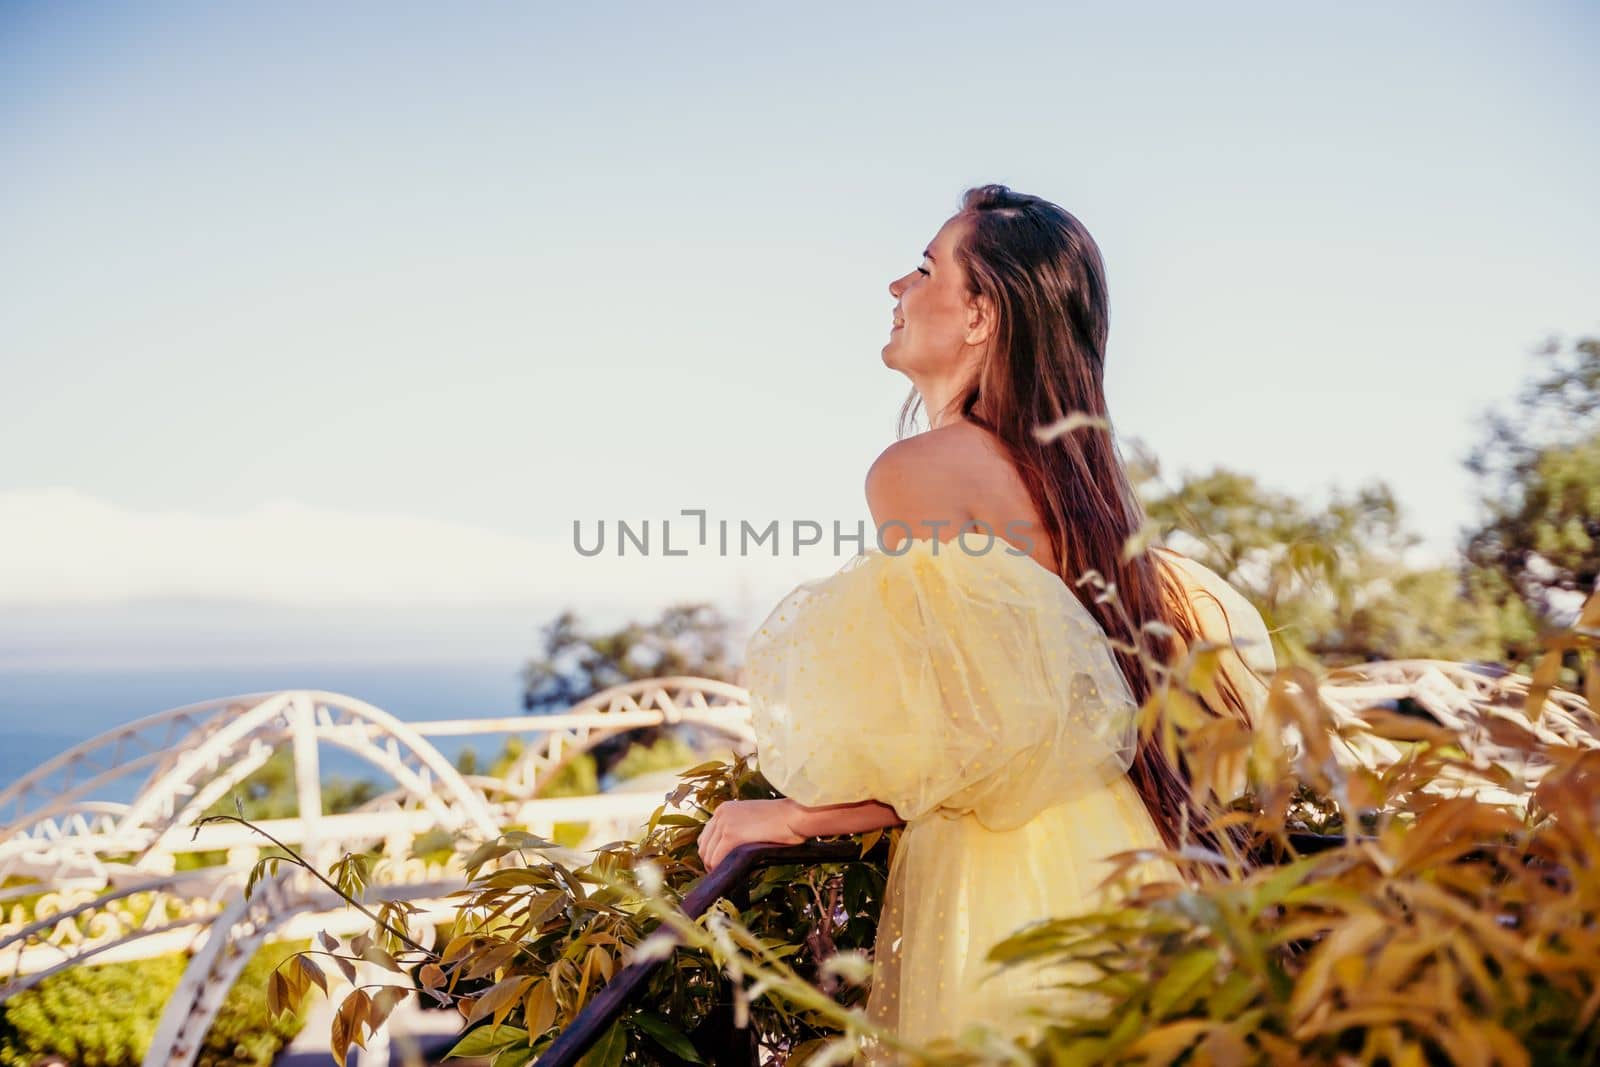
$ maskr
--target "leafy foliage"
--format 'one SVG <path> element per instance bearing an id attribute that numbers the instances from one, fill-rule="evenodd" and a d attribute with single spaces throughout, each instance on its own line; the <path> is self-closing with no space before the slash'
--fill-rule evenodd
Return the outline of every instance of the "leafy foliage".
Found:
<path id="1" fill-rule="evenodd" d="M 541 653 L 524 666 L 524 708 L 537 714 L 564 710 L 607 688 L 647 678 L 686 675 L 728 681 L 735 675 L 729 660 L 730 621 L 710 603 L 687 603 L 668 606 L 655 621 L 644 623 L 631 621 L 611 633 L 585 634 L 575 613 L 567 610 L 544 628 Z M 588 754 L 597 775 L 607 775 L 637 745 L 653 745 L 671 734 L 666 727 L 644 727 L 599 742 Z"/>
<path id="2" fill-rule="evenodd" d="M 1484 519 L 1469 535 L 1465 552 L 1473 565 L 1505 578 L 1511 590 L 1526 601 L 1540 618 L 1553 622 L 1567 616 L 1600 579 L 1600 336 L 1577 340 L 1566 352 L 1553 340 L 1537 354 L 1542 366 L 1518 397 L 1512 415 L 1493 411 L 1486 418 L 1485 438 L 1467 459 L 1468 468 L 1481 478 Z"/>
<path id="3" fill-rule="evenodd" d="M 8 1067 L 28 1067 L 43 1056 L 57 1055 L 71 1062 L 99 1067 L 136 1067 L 153 1036 L 163 1005 L 181 977 L 186 959 L 178 954 L 152 960 L 75 968 L 46 979 L 34 988 L 15 995 L 3 1005 L 4 1031 L 0 1038 L 0 1063 Z"/>
<path id="4" fill-rule="evenodd" d="M 683 769 L 695 764 L 700 758 L 694 747 L 678 735 L 667 733 L 651 745 L 634 745 L 611 769 L 611 778 L 616 784 L 659 771 Z"/>
<path id="5" fill-rule="evenodd" d="M 260 949 L 237 979 L 204 1041 L 196 1059 L 197 1067 L 270 1067 L 280 1050 L 292 1040 L 304 1026 L 303 1003 L 287 1005 L 288 1010 L 275 1014 L 269 1011 L 265 990 L 270 975 L 280 963 L 304 947 L 304 942 L 291 943 L 269 943 Z"/>
<path id="6" fill-rule="evenodd" d="M 406 904 L 375 913 L 375 931 L 342 956 L 328 943 L 279 967 L 268 984 L 272 1004 L 287 1004 L 327 981 L 322 957 L 353 974 L 354 956 L 378 964 L 396 976 L 391 984 L 354 990 L 341 1002 L 332 1039 L 339 1060 L 381 1024 L 396 1001 L 415 986 L 440 1003 L 455 1002 L 471 1030 L 456 1051 L 460 1056 L 493 1053 L 499 1067 L 524 1063 L 571 1021 L 660 924 L 660 915 L 646 907 L 646 893 L 630 880 L 635 869 L 647 864 L 663 895 L 675 902 L 706 874 L 697 852 L 698 831 L 715 806 L 728 798 L 769 798 L 777 795 L 746 757 L 731 764 L 713 761 L 686 772 L 672 796 L 652 815 L 640 842 L 618 842 L 598 851 L 590 864 L 573 869 L 539 855 L 551 843 L 517 831 L 480 846 L 465 860 L 470 879 L 451 938 L 432 952 L 408 941 Z M 648 1010 L 630 1015 L 597 1051 L 595 1062 L 676 1062 L 731 1029 L 736 1007 L 759 1044 L 779 1054 L 832 1035 L 833 1028 L 818 1009 L 757 997 L 731 1005 L 719 966 L 705 946 L 673 948 L 673 966 L 658 969 L 642 998 Z M 851 864 L 768 868 L 749 886 L 748 905 L 733 912 L 743 936 L 806 983 L 836 983 L 825 964 L 839 953 L 871 950 L 887 869 L 880 860 Z M 347 859 L 331 878 L 350 898 L 360 900 L 362 885 Z M 859 987 L 837 984 L 838 1004 L 856 1005 L 864 994 Z M 882 835 L 869 835 L 864 854 Z"/>
<path id="7" fill-rule="evenodd" d="M 1519 752 L 1518 767 L 1544 767 L 1543 777 L 1524 794 L 1517 768 L 1480 764 L 1461 751 L 1456 733 L 1394 712 L 1373 710 L 1364 716 L 1371 733 L 1411 744 L 1407 758 L 1384 773 L 1342 771 L 1314 741 L 1283 768 L 1339 801 L 1346 812 L 1374 812 L 1373 835 L 1275 867 L 1138 890 L 1115 912 L 1058 919 L 1021 932 L 991 953 L 998 963 L 1056 960 L 1086 962 L 1085 986 L 1105 995 L 1105 1009 L 1091 1018 L 1056 1018 L 1034 1049 L 1058 1062 L 1170 1063 L 1187 1054 L 1197 1062 L 1256 1064 L 1429 1063 L 1577 1064 L 1593 1062 L 1600 1046 L 1595 1010 L 1600 1004 L 1600 888 L 1585 873 L 1600 842 L 1593 814 L 1600 806 L 1600 750 L 1546 741 L 1511 718 L 1491 720 L 1494 740 Z M 1279 679 L 1271 698 L 1271 724 L 1311 728 L 1324 718 L 1310 693 Z M 1526 810 L 1427 788 L 1449 773 L 1525 795 Z M 1254 820 L 1256 830 L 1276 835 L 1279 817 L 1272 790 Z"/>
<path id="8" fill-rule="evenodd" d="M 728 656 L 728 621 L 711 603 L 691 603 L 668 606 L 657 620 L 649 623 L 631 622 L 610 633 L 585 634 L 574 611 L 563 612 L 543 630 L 541 654 L 524 667 L 524 707 L 536 713 L 562 710 L 603 689 L 631 681 L 675 675 L 691 675 L 729 681 L 733 675 Z"/>
<path id="9" fill-rule="evenodd" d="M 1497 609 L 1501 600 L 1483 576 L 1470 576 L 1450 567 L 1412 568 L 1404 558 L 1418 538 L 1406 529 L 1398 503 L 1387 486 L 1379 482 L 1349 494 L 1336 493 L 1323 508 L 1261 486 L 1253 477 L 1223 469 L 1187 476 L 1173 489 L 1161 483 L 1159 462 L 1145 454 L 1136 465 L 1148 516 L 1157 533 L 1212 569 L 1251 600 L 1276 635 L 1280 659 L 1334 665 L 1375 659 L 1424 657 L 1464 661 L 1501 659 L 1509 647 L 1532 638 L 1532 630 L 1520 616 Z"/>
<path id="10" fill-rule="evenodd" d="M 74 968 L 46 979 L 34 988 L 15 995 L 0 1008 L 0 1066 L 29 1067 L 45 1057 L 56 1057 L 87 1067 L 135 1067 L 142 1062 L 166 1001 L 177 988 L 187 962 L 185 955 L 176 954 L 149 959 Z M 305 1024 L 298 1003 L 282 1005 L 285 1010 L 276 1016 L 268 1013 L 266 986 L 271 970 L 304 945 L 284 943 L 265 946 L 246 967 L 225 1000 L 197 1055 L 198 1067 L 266 1067 Z"/>

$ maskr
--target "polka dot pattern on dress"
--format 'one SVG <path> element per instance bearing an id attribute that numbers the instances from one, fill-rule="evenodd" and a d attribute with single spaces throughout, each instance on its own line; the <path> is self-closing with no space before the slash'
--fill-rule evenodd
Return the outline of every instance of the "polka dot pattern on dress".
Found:
<path id="1" fill-rule="evenodd" d="M 899 556 L 875 551 L 854 557 L 832 575 L 800 584 L 782 599 L 748 642 L 745 673 L 762 770 L 777 788 L 805 805 L 878 800 L 891 804 L 908 821 L 937 812 L 972 814 L 994 829 L 1019 825 L 1040 810 L 1123 774 L 1132 760 L 1136 709 L 1102 630 L 1065 582 L 1033 561 L 1000 549 L 973 555 L 949 544 L 916 539 Z"/>

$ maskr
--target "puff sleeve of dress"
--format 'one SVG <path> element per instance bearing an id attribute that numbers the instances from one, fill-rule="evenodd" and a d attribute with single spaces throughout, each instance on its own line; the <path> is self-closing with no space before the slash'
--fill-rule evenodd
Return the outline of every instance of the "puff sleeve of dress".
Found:
<path id="1" fill-rule="evenodd" d="M 1268 628 L 1260 612 L 1236 589 L 1212 569 L 1191 558 L 1163 550 L 1162 556 L 1173 564 L 1199 628 L 1201 639 L 1225 646 L 1218 663 L 1219 673 L 1226 675 L 1238 689 L 1252 723 L 1260 721 L 1260 709 L 1266 700 L 1269 678 L 1277 668 L 1276 657 Z M 1223 702 L 1213 680 L 1208 683 L 1200 695 L 1211 708 L 1220 708 Z"/>
<path id="2" fill-rule="evenodd" d="M 988 553 L 968 552 L 956 542 L 904 541 L 899 552 L 871 551 L 854 557 L 833 575 L 801 584 L 779 602 L 748 642 L 745 673 L 761 770 L 777 789 L 807 807 L 873 799 L 890 805 L 907 822 L 937 811 L 972 815 L 989 830 L 1015 829 L 1043 810 L 1123 776 L 1135 754 L 1137 709 L 1102 629 L 1062 579 L 999 541 Z"/>

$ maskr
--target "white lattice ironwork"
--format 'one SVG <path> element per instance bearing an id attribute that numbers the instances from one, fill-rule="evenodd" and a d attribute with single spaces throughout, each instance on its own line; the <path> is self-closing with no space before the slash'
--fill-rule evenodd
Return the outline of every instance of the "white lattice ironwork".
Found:
<path id="1" fill-rule="evenodd" d="M 1494 742 L 1488 726 L 1494 718 L 1516 723 L 1550 744 L 1600 748 L 1600 725 L 1582 696 L 1563 690 L 1551 691 L 1536 722 L 1530 721 L 1525 708 L 1530 685 L 1528 677 L 1450 661 L 1415 659 L 1358 664 L 1329 671 L 1318 690 L 1340 725 L 1354 725 L 1365 709 L 1395 707 L 1407 700 L 1453 732 L 1476 768 L 1487 769 L 1492 762 L 1517 774 L 1526 786 L 1534 785 L 1548 767 L 1527 761 L 1522 753 Z M 1375 770 L 1388 766 L 1403 757 L 1403 749 L 1388 740 L 1358 732 L 1352 739 L 1336 738 L 1335 753 L 1348 765 L 1359 764 Z M 1486 785 L 1481 779 L 1463 779 L 1459 773 L 1446 775 L 1427 786 L 1435 792 L 1451 794 L 1467 790 L 1484 800 L 1522 810 L 1528 794 Z"/>
<path id="2" fill-rule="evenodd" d="M 556 823 L 588 823 L 593 841 L 616 840 L 638 827 L 661 798 L 648 793 L 541 799 L 536 791 L 566 760 L 625 730 L 671 724 L 695 726 L 740 748 L 752 743 L 744 690 L 715 680 L 675 677 L 618 686 L 557 715 L 408 723 L 353 697 L 313 690 L 249 694 L 201 702 L 137 720 L 72 748 L 0 791 L 0 877 L 36 880 L 1 892 L 0 940 L 0 1001 L 78 963 L 145 958 L 174 951 L 195 952 L 177 993 L 168 1004 L 146 1064 L 188 1067 L 227 990 L 260 943 L 308 922 L 326 930 L 356 921 L 337 898 L 287 878 L 269 880 L 247 901 L 241 893 L 244 876 L 263 841 L 253 830 L 231 823 L 196 826 L 202 816 L 283 748 L 293 751 L 298 815 L 256 825 L 314 858 L 380 845 L 385 855 L 375 869 L 370 893 L 449 911 L 443 896 L 463 885 L 458 860 L 432 865 L 409 854 L 415 837 L 439 829 L 486 839 L 511 823 L 549 834 Z M 355 813 L 323 815 L 317 749 L 325 744 L 356 754 L 395 782 L 396 788 Z M 461 775 L 428 736 L 531 734 L 523 759 L 506 779 Z M 175 872 L 177 854 L 225 851 L 228 864 Z M 108 801 L 97 794 L 135 781 L 132 801 Z"/>
<path id="3" fill-rule="evenodd" d="M 8 832 L 23 820 L 48 815 L 73 799 L 90 795 L 97 788 L 124 779 L 137 770 L 150 769 L 152 778 L 159 777 L 184 751 L 196 745 L 229 718 L 272 694 L 261 693 L 209 700 L 165 711 L 127 723 L 71 748 L 0 791 L 0 832 Z"/>
<path id="4" fill-rule="evenodd" d="M 700 726 L 740 743 L 753 743 L 746 690 L 733 684 L 699 678 L 678 676 L 643 680 L 611 687 L 582 701 L 560 717 L 560 728 L 547 735 L 541 745 L 529 747 L 505 777 L 508 788 L 524 797 L 534 797 L 567 762 L 608 738 L 646 724 L 688 724 Z"/>
<path id="5" fill-rule="evenodd" d="M 497 819 L 481 792 L 472 788 L 434 746 L 404 722 L 356 698 L 318 691 L 292 691 L 226 699 L 158 715 L 80 745 L 11 786 L 0 798 L 13 818 L 0 832 L 0 875 L 43 875 L 70 863 L 93 869 L 95 856 L 131 853 L 133 865 L 160 870 L 162 862 L 148 862 L 171 831 L 186 828 L 285 745 L 293 749 L 303 825 L 294 842 L 312 844 L 322 819 L 318 797 L 317 744 L 330 744 L 354 753 L 382 772 L 431 813 L 437 825 L 447 829 L 469 828 L 484 837 L 497 833 Z M 81 797 L 87 790 L 114 782 L 147 767 L 153 770 L 133 801 L 120 811 L 105 806 L 86 812 Z M 164 742 L 176 723 L 194 724 L 194 733 L 163 751 L 138 751 L 152 732 Z M 132 758 L 120 768 L 109 764 L 112 757 L 132 751 Z"/>

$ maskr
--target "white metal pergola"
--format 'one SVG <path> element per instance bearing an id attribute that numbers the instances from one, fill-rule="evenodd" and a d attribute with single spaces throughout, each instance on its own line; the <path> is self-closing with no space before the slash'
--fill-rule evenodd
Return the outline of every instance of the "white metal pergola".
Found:
<path id="1" fill-rule="evenodd" d="M 635 728 L 673 724 L 693 725 L 743 751 L 753 743 L 743 689 L 713 679 L 670 677 L 620 684 L 555 715 L 408 723 L 351 696 L 312 690 L 248 694 L 201 702 L 142 718 L 75 746 L 0 791 L 0 875 L 33 882 L 0 893 L 0 902 L 32 897 L 31 915 L 14 903 L 0 926 L 0 1001 L 72 966 L 189 951 L 192 960 L 164 1014 L 145 1064 L 189 1067 L 228 990 L 257 947 L 268 939 L 305 936 L 314 930 L 353 934 L 356 919 L 335 896 L 288 871 L 244 899 L 243 880 L 265 840 L 236 823 L 194 824 L 280 750 L 292 750 L 298 813 L 257 825 L 324 867 L 345 851 L 382 848 L 370 892 L 372 899 L 404 899 L 447 918 L 446 896 L 465 883 L 457 860 L 432 865 L 411 855 L 414 838 L 437 829 L 484 840 L 513 824 L 550 837 L 556 823 L 589 823 L 588 843 L 631 837 L 662 798 L 648 792 L 542 799 L 538 793 L 564 764 L 608 738 Z M 350 814 L 323 815 L 318 751 L 325 744 L 353 753 L 396 783 L 394 789 Z M 525 734 L 532 741 L 505 777 L 463 776 L 435 747 L 429 737 Z M 226 852 L 225 864 L 177 872 L 178 854 Z M 137 782 L 131 802 L 106 801 L 105 790 Z"/>

